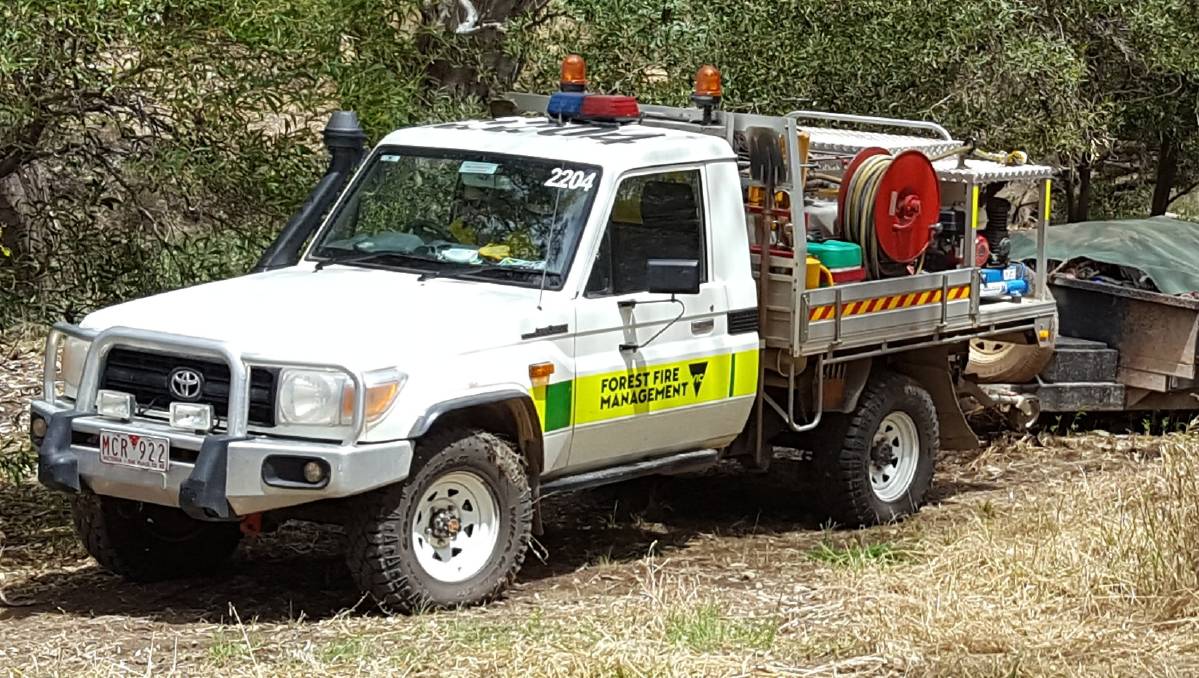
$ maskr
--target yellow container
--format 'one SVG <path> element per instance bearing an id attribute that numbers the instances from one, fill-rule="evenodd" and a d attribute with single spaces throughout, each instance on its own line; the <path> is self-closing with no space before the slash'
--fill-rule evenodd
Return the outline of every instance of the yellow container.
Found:
<path id="1" fill-rule="evenodd" d="M 831 271 L 827 267 L 823 266 L 819 259 L 808 255 L 806 262 L 806 266 L 805 289 L 815 289 L 821 287 L 832 286 L 834 283 Z"/>

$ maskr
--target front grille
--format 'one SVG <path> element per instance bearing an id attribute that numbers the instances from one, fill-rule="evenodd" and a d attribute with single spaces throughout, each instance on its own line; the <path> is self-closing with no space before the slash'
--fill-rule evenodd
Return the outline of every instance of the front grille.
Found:
<path id="1" fill-rule="evenodd" d="M 132 394 L 136 398 L 139 408 L 168 410 L 170 402 L 178 399 L 171 394 L 169 385 L 171 373 L 178 368 L 191 368 L 203 376 L 203 385 L 199 399 L 193 402 L 211 404 L 217 417 L 227 417 L 230 385 L 230 370 L 226 363 L 148 351 L 114 348 L 108 353 L 100 381 L 100 387 Z M 249 423 L 254 425 L 272 428 L 275 424 L 275 399 L 278 370 L 269 368 L 250 368 Z"/>

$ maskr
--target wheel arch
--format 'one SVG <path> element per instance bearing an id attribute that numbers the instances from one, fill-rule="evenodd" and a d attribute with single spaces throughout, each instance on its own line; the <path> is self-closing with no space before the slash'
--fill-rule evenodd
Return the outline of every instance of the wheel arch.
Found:
<path id="1" fill-rule="evenodd" d="M 409 434 L 410 439 L 417 441 L 435 429 L 450 426 L 463 426 L 483 429 L 508 438 L 515 444 L 526 463 L 530 479 L 535 488 L 544 467 L 544 447 L 540 427 L 540 420 L 530 394 L 516 389 L 504 389 L 495 391 L 458 397 L 435 404 L 416 420 Z"/>
<path id="2" fill-rule="evenodd" d="M 864 358 L 846 362 L 837 367 L 837 372 L 833 374 L 826 373 L 825 377 L 826 381 L 830 381 L 834 378 L 842 382 L 841 396 L 840 400 L 827 409 L 832 412 L 847 413 L 854 411 L 870 377 L 874 370 L 876 360 L 871 358 Z"/>
<path id="3" fill-rule="evenodd" d="M 965 450 L 976 449 L 980 443 L 965 417 L 958 398 L 956 385 L 950 362 L 950 354 L 967 350 L 964 345 L 938 346 L 903 352 L 895 355 L 889 361 L 891 369 L 913 379 L 930 394 L 937 412 L 940 431 L 941 449 Z"/>

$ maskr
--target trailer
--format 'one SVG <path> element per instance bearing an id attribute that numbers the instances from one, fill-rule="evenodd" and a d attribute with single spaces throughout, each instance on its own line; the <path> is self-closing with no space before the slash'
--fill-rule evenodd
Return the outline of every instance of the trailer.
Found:
<path id="1" fill-rule="evenodd" d="M 1010 412 L 1021 425 L 1032 424 L 1038 412 L 1053 414 L 1199 410 L 1199 299 L 1190 291 L 1199 289 L 1199 267 L 1193 259 L 1194 239 L 1199 236 L 1199 225 L 1165 217 L 1107 222 L 1087 222 L 1053 227 L 1043 248 L 1049 267 L 1048 288 L 1058 304 L 1060 333 L 1052 349 L 1021 347 L 982 339 L 972 343 L 972 368 L 982 383 L 979 389 L 992 403 Z M 1022 237 L 1015 248 L 1017 256 L 1030 256 L 1034 251 L 1031 237 Z"/>
<path id="2" fill-rule="evenodd" d="M 1028 381 L 1017 383 L 991 383 L 978 386 L 991 404 L 1010 412 L 1021 427 L 1033 424 L 1038 414 L 1101 413 L 1155 411 L 1182 411 L 1199 409 L 1199 344 L 1199 299 L 1188 298 L 1055 275 L 1048 286 L 1059 305 L 1060 334 L 1041 371 Z"/>

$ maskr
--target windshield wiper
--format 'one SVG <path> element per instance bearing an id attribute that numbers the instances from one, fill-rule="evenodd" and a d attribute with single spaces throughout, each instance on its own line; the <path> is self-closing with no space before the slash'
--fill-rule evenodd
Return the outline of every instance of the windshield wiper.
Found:
<path id="1" fill-rule="evenodd" d="M 338 264 L 350 264 L 359 263 L 381 258 L 406 259 L 420 261 L 431 261 L 422 257 L 390 251 L 352 251 L 342 255 L 332 256 L 319 261 L 313 269 L 319 271 L 329 265 Z"/>
<path id="2" fill-rule="evenodd" d="M 430 279 L 440 278 L 445 279 L 456 279 L 496 268 L 492 266 L 482 265 L 473 265 L 460 268 L 443 268 L 436 270 L 423 272 L 418 278 L 418 282 L 423 282 Z"/>
<path id="3" fill-rule="evenodd" d="M 434 271 L 423 272 L 417 280 L 421 282 L 431 279 L 458 279 L 474 275 L 498 273 L 509 279 L 520 275 L 530 275 L 543 276 L 543 272 L 539 270 L 491 265 L 474 265 L 459 269 L 445 268 Z M 557 277 L 556 272 L 549 275 Z"/>

